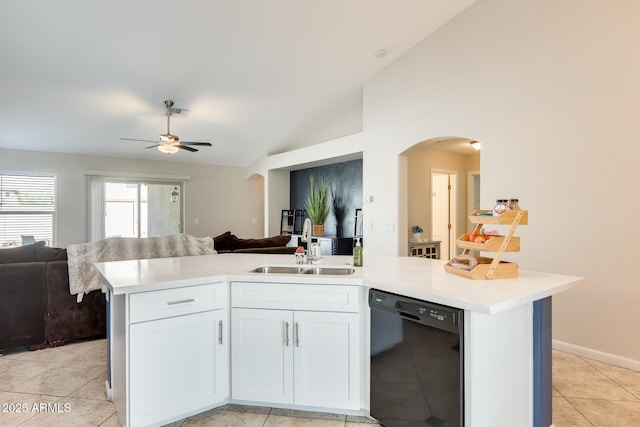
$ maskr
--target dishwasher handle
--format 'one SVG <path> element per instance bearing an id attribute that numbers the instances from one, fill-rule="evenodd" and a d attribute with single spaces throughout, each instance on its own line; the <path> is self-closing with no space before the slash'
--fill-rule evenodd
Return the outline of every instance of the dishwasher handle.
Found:
<path id="1" fill-rule="evenodd" d="M 419 322 L 422 320 L 420 317 L 412 314 L 400 311 L 397 311 L 397 314 L 402 317 L 407 319 L 412 320 Z"/>

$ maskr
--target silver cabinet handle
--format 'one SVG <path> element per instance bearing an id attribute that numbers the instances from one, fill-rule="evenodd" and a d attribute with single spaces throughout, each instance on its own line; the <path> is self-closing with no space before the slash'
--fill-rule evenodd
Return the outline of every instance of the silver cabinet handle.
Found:
<path id="1" fill-rule="evenodd" d="M 294 334 L 295 346 L 298 347 L 299 347 L 299 324 L 297 321 L 295 324 Z"/>
<path id="2" fill-rule="evenodd" d="M 284 322 L 285 334 L 285 346 L 289 347 L 289 324 L 288 322 Z"/>
<path id="3" fill-rule="evenodd" d="M 168 305 L 184 304 L 185 303 L 195 302 L 195 299 L 191 298 L 187 299 L 171 301 L 168 301 L 167 304 Z"/>
<path id="4" fill-rule="evenodd" d="M 219 334 L 218 340 L 220 345 L 224 344 L 223 343 L 223 323 L 221 319 L 219 322 L 218 320 L 218 336 Z"/>

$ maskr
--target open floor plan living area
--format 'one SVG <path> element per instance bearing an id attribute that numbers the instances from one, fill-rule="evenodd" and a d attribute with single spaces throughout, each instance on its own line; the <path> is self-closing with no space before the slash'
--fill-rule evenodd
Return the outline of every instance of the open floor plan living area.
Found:
<path id="1" fill-rule="evenodd" d="M 163 426 L 509 427 L 640 426 L 640 309 L 634 256 L 639 239 L 640 117 L 640 56 L 634 54 L 640 35 L 640 2 L 629 0 L 361 0 L 338 1 L 260 0 L 114 0 L 98 4 L 67 0 L 36 2 L 0 0 L 0 384 L 0 426 L 158 427 Z"/>

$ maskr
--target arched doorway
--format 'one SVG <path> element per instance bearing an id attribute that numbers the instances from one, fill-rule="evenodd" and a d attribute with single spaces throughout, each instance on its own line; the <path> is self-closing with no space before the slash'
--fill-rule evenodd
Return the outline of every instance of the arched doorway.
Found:
<path id="1" fill-rule="evenodd" d="M 406 168 L 406 177 L 399 181 L 406 183 L 406 196 L 401 200 L 400 215 L 406 215 L 408 247 L 399 249 L 399 255 L 412 255 L 408 249 L 417 241 L 413 234 L 414 225 L 419 227 L 424 231 L 420 239 L 425 242 L 440 241 L 440 259 L 449 259 L 456 253 L 455 240 L 457 236 L 464 233 L 468 227 L 467 214 L 474 209 L 474 200 L 479 199 L 480 153 L 472 147 L 470 138 L 449 136 L 432 138 L 416 144 L 403 152 L 401 156 L 405 157 Z"/>

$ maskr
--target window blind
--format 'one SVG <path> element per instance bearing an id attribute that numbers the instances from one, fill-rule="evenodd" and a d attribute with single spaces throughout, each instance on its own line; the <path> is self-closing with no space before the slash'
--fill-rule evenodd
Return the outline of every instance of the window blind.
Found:
<path id="1" fill-rule="evenodd" d="M 45 241 L 48 245 L 53 243 L 53 236 L 55 212 L 55 176 L 51 175 L 21 174 L 15 173 L 0 173 L 0 246 L 21 246 L 24 236 L 32 236 L 37 241 Z"/>

